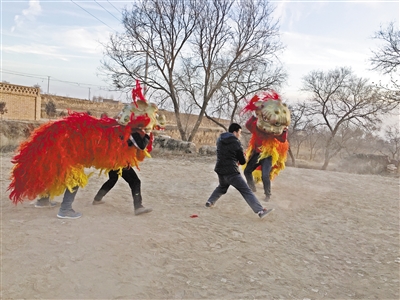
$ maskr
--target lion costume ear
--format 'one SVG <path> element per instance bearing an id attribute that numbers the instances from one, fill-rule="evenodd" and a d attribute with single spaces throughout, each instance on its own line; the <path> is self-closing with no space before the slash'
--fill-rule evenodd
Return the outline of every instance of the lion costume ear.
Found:
<path id="1" fill-rule="evenodd" d="M 261 104 L 268 100 L 280 100 L 280 96 L 273 90 L 272 90 L 268 92 L 263 92 L 255 95 L 249 100 L 247 105 L 243 108 L 243 113 L 249 112 L 250 111 L 254 111 L 261 107 Z"/>
<path id="2" fill-rule="evenodd" d="M 257 110 L 258 107 L 254 104 L 257 102 L 259 102 L 260 99 L 258 95 L 254 95 L 250 100 L 247 105 L 243 108 L 243 112 L 245 113 L 250 111 L 254 111 Z"/>
<path id="3" fill-rule="evenodd" d="M 274 100 L 280 100 L 280 96 L 273 90 L 269 91 L 271 92 L 265 92 L 262 96 L 262 100 L 266 101 L 271 99 Z"/>
<path id="4" fill-rule="evenodd" d="M 140 85 L 140 82 L 137 78 L 136 81 L 136 85 L 135 89 L 132 89 L 132 102 L 134 103 L 137 108 L 138 106 L 136 97 L 137 98 L 139 98 L 139 100 L 146 102 L 146 100 L 142 93 L 142 89 Z"/>

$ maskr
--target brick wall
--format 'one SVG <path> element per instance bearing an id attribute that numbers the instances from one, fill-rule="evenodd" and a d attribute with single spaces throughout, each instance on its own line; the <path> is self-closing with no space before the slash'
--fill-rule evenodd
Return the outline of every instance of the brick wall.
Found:
<path id="1" fill-rule="evenodd" d="M 8 112 L 3 115 L 3 119 L 16 120 L 40 120 L 41 116 L 41 97 L 39 88 L 29 87 L 4 83 L 0 83 L 0 102 L 6 102 L 6 108 Z"/>

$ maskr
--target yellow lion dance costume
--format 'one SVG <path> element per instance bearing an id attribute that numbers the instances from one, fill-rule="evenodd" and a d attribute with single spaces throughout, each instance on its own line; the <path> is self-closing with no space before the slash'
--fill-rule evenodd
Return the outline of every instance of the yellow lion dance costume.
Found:
<path id="1" fill-rule="evenodd" d="M 260 161 L 271 156 L 271 170 L 269 174 L 269 180 L 274 179 L 285 166 L 289 144 L 287 140 L 287 130 L 290 123 L 290 112 L 285 103 L 284 105 L 276 92 L 272 91 L 270 94 L 266 92 L 253 96 L 243 110 L 245 112 L 253 111 L 254 115 L 246 122 L 246 127 L 252 135 L 246 152 L 247 164 L 243 166 L 246 176 L 246 167 L 253 155 L 258 155 L 258 159 L 254 164 L 258 166 L 252 173 L 254 181 L 258 182 L 262 180 L 261 166 L 259 164 Z M 255 190 L 254 182 L 249 178 L 247 173 L 246 178 L 251 189 Z"/>

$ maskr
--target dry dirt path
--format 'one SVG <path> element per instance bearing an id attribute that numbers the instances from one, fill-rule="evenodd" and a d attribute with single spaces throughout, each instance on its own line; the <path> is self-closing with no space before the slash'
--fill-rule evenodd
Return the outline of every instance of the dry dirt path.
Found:
<path id="1" fill-rule="evenodd" d="M 8 198 L 8 176 L 11 168 L 10 155 L 2 154 L 1 162 L 1 299 L 12 299 L 208 299 L 399 299 L 399 179 L 369 175 L 359 175 L 307 169 L 287 168 L 273 181 L 271 202 L 263 204 L 276 210 L 261 221 L 251 210 L 236 190 L 231 188 L 211 210 L 203 206 L 218 181 L 213 169 L 214 159 L 185 158 L 160 156 L 144 161 L 138 174 L 142 181 L 144 205 L 153 207 L 154 211 L 148 215 L 134 216 L 128 185 L 121 179 L 105 199 L 107 204 L 95 206 L 91 205 L 93 197 L 107 177 L 92 176 L 87 187 L 79 191 L 73 206 L 84 215 L 78 220 L 61 220 L 56 218 L 57 209 L 35 209 L 31 201 L 14 206 Z M 189 218 L 196 213 L 198 218 Z"/>

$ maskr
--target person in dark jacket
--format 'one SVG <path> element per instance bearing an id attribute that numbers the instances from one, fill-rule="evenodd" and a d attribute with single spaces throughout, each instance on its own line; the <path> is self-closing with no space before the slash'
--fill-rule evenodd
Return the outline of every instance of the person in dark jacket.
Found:
<path id="1" fill-rule="evenodd" d="M 130 187 L 133 200 L 135 215 L 138 215 L 150 212 L 152 211 L 152 208 L 147 208 L 143 207 L 142 203 L 141 188 L 141 182 L 139 178 L 133 168 L 129 166 L 129 167 L 122 169 L 122 178 L 128 183 Z M 103 198 L 115 185 L 119 178 L 118 170 L 112 170 L 108 172 L 109 179 L 102 186 L 94 198 L 93 205 L 102 204 L 106 202 L 103 200 Z M 150 136 L 143 130 L 139 129 L 132 130 L 132 132 L 128 141 L 128 146 L 131 147 L 133 146 L 143 150 L 146 148 L 150 140 Z"/>
<path id="2" fill-rule="evenodd" d="M 241 175 L 239 169 L 239 164 L 244 165 L 246 161 L 243 151 L 243 148 L 239 139 L 240 138 L 242 129 L 240 125 L 236 123 L 232 123 L 229 127 L 228 132 L 222 133 L 217 140 L 217 159 L 214 171 L 218 174 L 219 184 L 214 190 L 206 203 L 206 207 L 213 207 L 215 203 L 222 195 L 226 193 L 230 185 L 236 188 L 241 194 L 245 200 L 255 213 L 261 218 L 265 217 L 273 209 L 264 209 Z"/>

